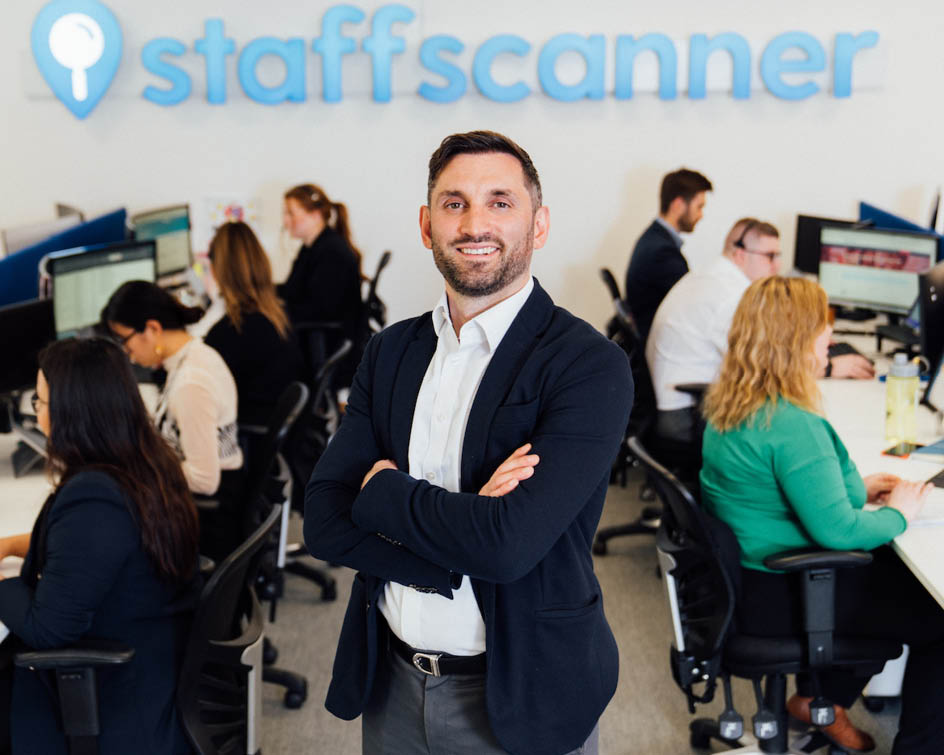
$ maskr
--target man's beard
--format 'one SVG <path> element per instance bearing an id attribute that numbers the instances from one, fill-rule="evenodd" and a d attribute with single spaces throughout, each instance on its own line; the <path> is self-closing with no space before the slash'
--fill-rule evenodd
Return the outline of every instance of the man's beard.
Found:
<path id="1" fill-rule="evenodd" d="M 451 256 L 435 238 L 432 242 L 432 248 L 435 264 L 447 283 L 456 293 L 471 297 L 482 297 L 489 296 L 501 290 L 528 269 L 533 248 L 533 229 L 529 229 L 528 235 L 509 251 L 501 240 L 489 234 L 476 237 L 464 236 L 453 241 L 449 246 L 454 248 L 463 244 L 478 244 L 489 243 L 497 247 L 502 263 L 489 274 L 480 274 L 473 270 L 465 270 L 459 262 Z"/>
<path id="2" fill-rule="evenodd" d="M 692 220 L 693 219 L 686 214 L 677 220 L 680 232 L 691 233 L 694 229 L 697 222 Z"/>

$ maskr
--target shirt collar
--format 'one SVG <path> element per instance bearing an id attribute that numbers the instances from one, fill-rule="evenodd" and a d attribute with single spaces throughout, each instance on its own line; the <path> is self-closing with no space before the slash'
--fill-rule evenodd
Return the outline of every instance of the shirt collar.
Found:
<path id="1" fill-rule="evenodd" d="M 172 372 L 183 362 L 184 358 L 189 351 L 196 338 L 193 338 L 187 342 L 174 354 L 162 360 L 162 366 L 168 374 Z"/>
<path id="2" fill-rule="evenodd" d="M 534 277 L 530 277 L 522 289 L 471 319 L 464 325 L 461 332 L 465 332 L 467 328 L 477 328 L 483 336 L 486 347 L 489 352 L 494 352 L 519 312 L 523 307 L 534 288 Z M 444 291 L 432 314 L 433 324 L 437 337 L 441 337 L 446 327 L 452 332 L 452 324 L 448 308 L 448 299 Z"/>
<path id="3" fill-rule="evenodd" d="M 725 255 L 721 255 L 716 264 L 716 268 L 726 277 L 742 282 L 751 283 L 750 279 L 744 272 L 732 259 Z"/>
<path id="4" fill-rule="evenodd" d="M 666 230 L 667 230 L 678 247 L 681 248 L 684 240 L 678 231 L 670 224 L 660 217 L 656 217 L 656 221 Z"/>

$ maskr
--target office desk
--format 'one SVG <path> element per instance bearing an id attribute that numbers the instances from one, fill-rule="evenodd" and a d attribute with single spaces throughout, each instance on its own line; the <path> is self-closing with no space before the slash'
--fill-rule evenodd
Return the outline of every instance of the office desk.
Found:
<path id="1" fill-rule="evenodd" d="M 906 479 L 927 479 L 940 470 L 941 465 L 881 455 L 881 451 L 889 446 L 884 435 L 885 407 L 885 383 L 877 380 L 820 380 L 819 384 L 824 400 L 825 415 L 842 439 L 863 477 L 876 472 L 888 472 Z M 894 549 L 933 596 L 944 608 L 944 489 L 936 488 L 931 494 L 920 518 L 892 542 Z M 918 410 L 918 441 L 927 443 L 944 435 L 939 417 L 926 407 L 920 406 Z"/>

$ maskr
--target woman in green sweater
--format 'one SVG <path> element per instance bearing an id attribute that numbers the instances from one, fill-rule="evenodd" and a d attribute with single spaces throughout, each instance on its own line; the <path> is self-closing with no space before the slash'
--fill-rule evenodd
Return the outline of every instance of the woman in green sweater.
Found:
<path id="1" fill-rule="evenodd" d="M 762 564 L 766 556 L 788 549 L 813 546 L 835 549 L 875 549 L 873 563 L 866 568 L 838 571 L 836 626 L 838 632 L 897 639 L 912 646 L 903 687 L 903 705 L 894 753 L 939 753 L 944 747 L 944 688 L 938 680 L 944 669 L 944 612 L 886 544 L 904 530 L 923 504 L 932 486 L 882 474 L 862 478 L 832 426 L 822 417 L 816 379 L 825 370 L 831 329 L 828 323 L 826 295 L 818 285 L 807 280 L 772 277 L 754 282 L 746 291 L 735 313 L 719 378 L 706 394 L 701 489 L 705 508 L 732 528 L 741 547 L 742 581 L 739 621 L 747 633 L 771 637 L 802 630 L 799 582 L 793 576 L 771 572 Z M 824 695 L 837 704 L 837 722 L 824 730 L 848 748 L 865 750 L 875 747 L 871 737 L 853 727 L 842 709 L 853 703 L 868 679 L 838 671 L 821 677 Z M 792 715 L 809 722 L 809 698 L 796 696 L 787 703 Z M 863 510 L 865 502 L 885 504 L 875 511 Z"/>

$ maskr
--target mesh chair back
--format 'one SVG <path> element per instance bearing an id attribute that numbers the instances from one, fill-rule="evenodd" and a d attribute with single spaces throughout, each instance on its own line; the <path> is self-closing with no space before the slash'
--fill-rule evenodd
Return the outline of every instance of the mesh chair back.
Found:
<path id="1" fill-rule="evenodd" d="M 192 744 L 199 753 L 245 753 L 248 727 L 248 674 L 251 668 L 242 661 L 244 651 L 261 640 L 263 625 L 262 612 L 253 588 L 264 546 L 278 525 L 282 507 L 276 505 L 258 528 L 218 566 L 203 588 L 196 611 L 178 683 L 177 705 L 183 727 Z"/>
<path id="2" fill-rule="evenodd" d="M 665 509 L 656 541 L 667 576 L 667 587 L 674 588 L 675 596 L 670 595 L 676 632 L 677 649 L 690 655 L 698 662 L 717 658 L 731 629 L 736 599 L 739 549 L 735 538 L 729 527 L 703 511 L 692 494 L 674 475 L 651 456 L 637 438 L 629 438 L 629 447 L 650 474 L 650 478 Z M 674 566 L 665 568 L 670 561 Z"/>

